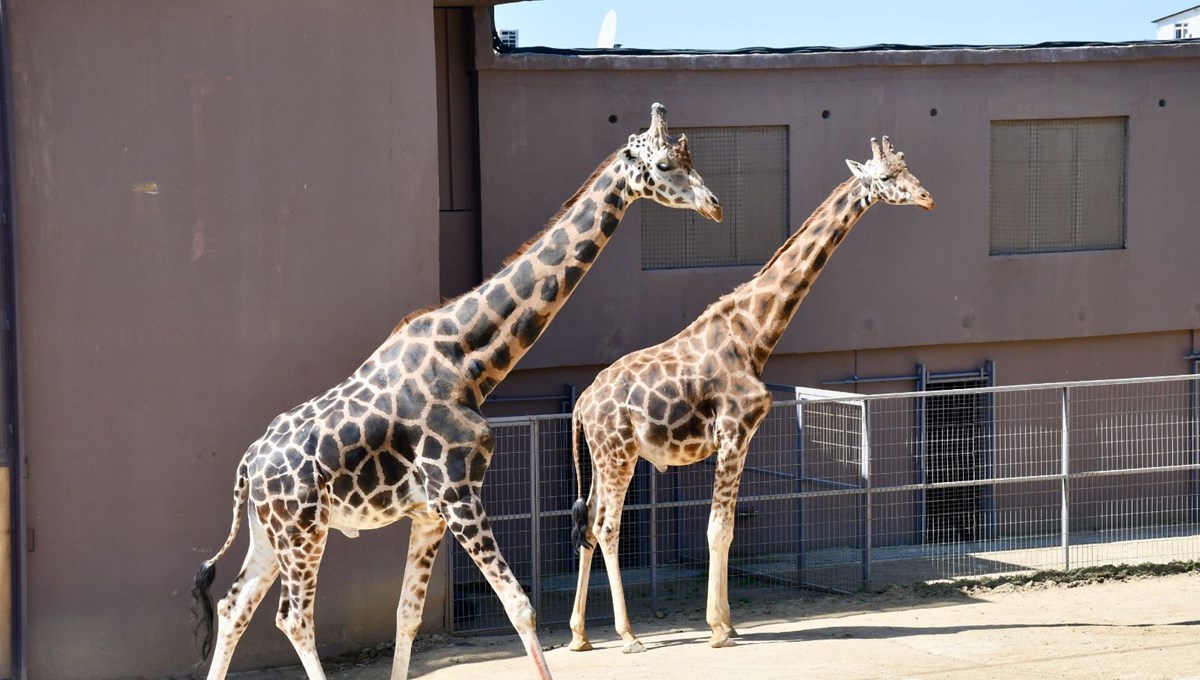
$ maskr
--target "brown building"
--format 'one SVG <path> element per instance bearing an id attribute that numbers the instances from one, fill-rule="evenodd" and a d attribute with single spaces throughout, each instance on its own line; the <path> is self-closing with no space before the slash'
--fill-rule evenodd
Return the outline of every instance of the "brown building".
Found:
<path id="1" fill-rule="evenodd" d="M 980 369 L 993 360 L 997 384 L 1188 373 L 1200 316 L 1200 270 L 1190 262 L 1200 243 L 1194 209 L 1176 198 L 1186 193 L 1187 177 L 1199 168 L 1196 128 L 1200 94 L 1200 44 L 1182 43 L 1005 49 L 933 49 L 761 54 L 586 56 L 532 53 L 479 57 L 481 200 L 484 269 L 489 271 L 607 153 L 644 117 L 645 101 L 665 102 L 673 128 L 692 128 L 696 166 L 714 188 L 735 224 L 688 223 L 641 203 L 627 216 L 614 242 L 504 391 L 552 392 L 564 378 L 585 386 L 593 373 L 626 352 L 670 337 L 717 297 L 751 276 L 769 253 L 847 176 L 842 159 L 869 157 L 868 137 L 889 134 L 938 203 L 936 212 L 877 205 L 852 233 L 799 311 L 766 370 L 771 382 L 819 386 L 854 377 L 915 376 L 917 363 L 935 373 Z M 765 216 L 759 204 L 775 195 L 753 183 L 783 182 L 783 209 Z M 911 379 L 859 385 L 864 390 L 903 391 L 915 386 Z M 756 247 L 759 253 L 740 266 L 712 266 L 709 262 L 734 261 Z M 767 217 L 775 219 L 773 241 L 760 228 Z M 753 227 L 735 216 L 758 209 Z"/>
<path id="2" fill-rule="evenodd" d="M 5 8 L 5 181 L 3 415 L 10 434 L 0 454 L 13 513 L 8 567 L 0 677 L 105 678 L 183 674 L 193 661 L 187 598 L 191 575 L 226 536 L 235 462 L 271 417 L 346 376 L 406 311 L 469 287 L 537 229 L 599 161 L 644 123 L 650 102 L 666 103 L 672 127 L 691 129 L 697 165 L 734 217 L 727 225 L 698 224 L 642 206 L 631 210 L 603 259 L 500 396 L 557 393 L 567 381 L 580 387 L 618 355 L 671 336 L 716 297 L 751 275 L 766 256 L 846 175 L 843 158 L 866 158 L 868 137 L 889 133 L 940 204 L 935 213 L 879 205 L 858 226 L 801 310 L 767 369 L 772 382 L 818 386 L 826 381 L 980 369 L 994 362 L 997 383 L 1183 373 L 1200 319 L 1200 234 L 1185 192 L 1200 168 L 1196 131 L 1200 101 L 1200 44 L 1176 43 L 1010 49 L 936 49 L 707 55 L 494 53 L 489 1 L 414 0 L 346 5 L 304 1 L 79 3 L 9 0 Z M 406 534 L 401 528 L 330 540 L 318 596 L 318 641 L 331 654 L 392 638 Z M 275 629 L 268 601 L 237 650 L 235 669 L 293 662 L 291 646 Z M 447 604 L 435 582 L 426 610 L 430 628 L 444 627 Z M 219 571 L 217 590 L 227 586 L 245 547 L 244 533 Z M 557 410 L 556 403 L 518 402 L 497 410 Z M 863 386 L 894 391 L 913 385 L 900 381 Z M 1066 219 L 1045 207 L 1072 205 Z"/>

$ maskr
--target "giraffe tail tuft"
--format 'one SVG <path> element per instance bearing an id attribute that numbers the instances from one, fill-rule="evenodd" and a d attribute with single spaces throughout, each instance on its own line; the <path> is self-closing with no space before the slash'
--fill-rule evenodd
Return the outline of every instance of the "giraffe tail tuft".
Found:
<path id="1" fill-rule="evenodd" d="M 576 411 L 572 412 L 572 450 L 577 481 L 578 496 L 572 507 L 571 514 L 573 522 L 572 533 L 572 542 L 577 550 L 591 549 L 592 545 L 588 543 L 586 539 L 589 521 L 588 505 L 583 496 L 583 478 L 580 455 L 580 444 L 584 436 L 581 430 Z M 586 439 L 582 442 L 586 446 Z"/>
<path id="2" fill-rule="evenodd" d="M 200 665 L 207 661 L 211 653 L 214 634 L 214 605 L 210 590 L 215 578 L 215 561 L 205 561 L 195 575 L 192 592 L 193 634 L 196 640 L 197 648 L 201 656 Z"/>
<path id="3" fill-rule="evenodd" d="M 572 507 L 571 513 L 574 525 L 572 529 L 572 540 L 575 547 L 580 550 L 593 548 L 586 540 L 587 527 L 589 522 L 589 515 L 587 503 L 583 498 L 578 498 L 574 503 Z"/>
<path id="4" fill-rule="evenodd" d="M 214 628 L 214 605 L 210 590 L 216 576 L 216 563 L 232 545 L 240 528 L 242 512 L 245 508 L 249 488 L 247 467 L 244 459 L 239 466 L 235 488 L 232 525 L 229 535 L 217 554 L 202 564 L 195 576 L 191 593 L 192 600 L 193 634 L 201 658 L 195 670 L 206 662 L 213 650 Z"/>

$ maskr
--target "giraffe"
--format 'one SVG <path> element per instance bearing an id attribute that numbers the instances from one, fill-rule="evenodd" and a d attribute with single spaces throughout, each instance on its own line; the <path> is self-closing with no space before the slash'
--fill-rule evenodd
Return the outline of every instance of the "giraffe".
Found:
<path id="1" fill-rule="evenodd" d="M 689 326 L 663 343 L 628 354 L 606 368 L 580 396 L 573 411 L 572 439 L 579 496 L 572 509 L 573 537 L 581 556 L 575 601 L 571 621 L 573 652 L 592 649 L 585 628 L 585 611 L 592 558 L 597 542 L 602 550 L 613 601 L 616 629 L 623 641 L 625 654 L 646 651 L 632 631 L 625 605 L 617 552 L 623 502 L 639 456 L 651 462 L 659 472 L 717 455 L 714 490 L 708 526 L 709 570 L 706 619 L 712 630 L 711 647 L 729 647 L 737 635 L 730 618 L 727 587 L 728 551 L 732 540 L 737 492 L 748 444 L 772 403 L 770 393 L 760 378 L 763 367 L 796 310 L 837 246 L 870 206 L 879 201 L 895 204 L 915 204 L 932 211 L 934 202 L 885 135 L 881 143 L 872 138 L 873 157 L 864 163 L 847 160 L 853 176 L 841 184 L 778 250 L 753 278 L 714 302 Z M 593 474 L 587 501 L 583 501 L 583 478 L 579 455 L 580 433 L 590 448 Z"/>
<path id="2" fill-rule="evenodd" d="M 417 310 L 403 319 L 386 340 L 345 382 L 275 418 L 263 435 L 249 447 L 237 467 L 232 528 L 222 548 L 199 568 L 192 591 L 202 663 L 213 652 L 208 679 L 224 678 L 235 647 L 256 608 L 277 576 L 282 582 L 276 624 L 290 639 L 310 680 L 324 679 L 314 640 L 313 610 L 318 568 L 330 529 L 352 536 L 410 517 L 412 521 L 409 549 L 396 616 L 397 630 L 391 680 L 407 678 L 412 640 L 418 628 L 433 561 L 447 527 L 495 589 L 541 680 L 551 678 L 537 637 L 535 612 L 497 547 L 480 495 L 495 443 L 479 407 L 541 335 L 598 256 L 632 202 L 643 197 L 671 207 L 692 209 L 719 223 L 723 213 L 718 201 L 693 167 L 687 137 L 668 135 L 663 105 L 655 103 L 647 132 L 631 135 L 627 143 L 606 159 L 541 232 L 522 245 L 497 274 L 462 296 L 436 308 Z M 218 559 L 232 546 L 245 508 L 251 543 L 241 571 L 215 610 L 218 626 L 213 650 L 213 604 L 209 593 Z"/>

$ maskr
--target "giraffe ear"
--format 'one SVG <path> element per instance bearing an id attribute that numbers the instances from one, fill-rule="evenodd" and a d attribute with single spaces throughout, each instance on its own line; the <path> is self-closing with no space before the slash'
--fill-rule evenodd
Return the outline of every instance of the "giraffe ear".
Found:
<path id="1" fill-rule="evenodd" d="M 853 175 L 866 185 L 870 183 L 870 179 L 862 164 L 856 161 L 850 159 L 846 159 L 846 163 Z"/>

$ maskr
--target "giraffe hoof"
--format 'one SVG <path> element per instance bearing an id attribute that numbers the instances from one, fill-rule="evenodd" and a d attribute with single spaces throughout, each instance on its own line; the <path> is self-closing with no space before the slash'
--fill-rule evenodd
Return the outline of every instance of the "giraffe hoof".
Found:
<path id="1" fill-rule="evenodd" d="M 646 653 L 646 650 L 643 644 L 638 639 L 633 641 L 622 648 L 622 653 L 625 654 Z"/>
<path id="2" fill-rule="evenodd" d="M 733 638 L 737 638 L 741 636 L 731 625 L 727 630 L 728 637 Z"/>
<path id="3" fill-rule="evenodd" d="M 736 646 L 735 642 L 729 634 L 722 633 L 718 635 L 715 632 L 710 641 L 710 647 L 715 648 L 723 648 Z"/>
<path id="4" fill-rule="evenodd" d="M 588 651 L 594 648 L 593 647 L 589 640 L 585 638 L 580 638 L 576 639 L 573 639 L 569 645 L 569 650 L 576 652 Z"/>

